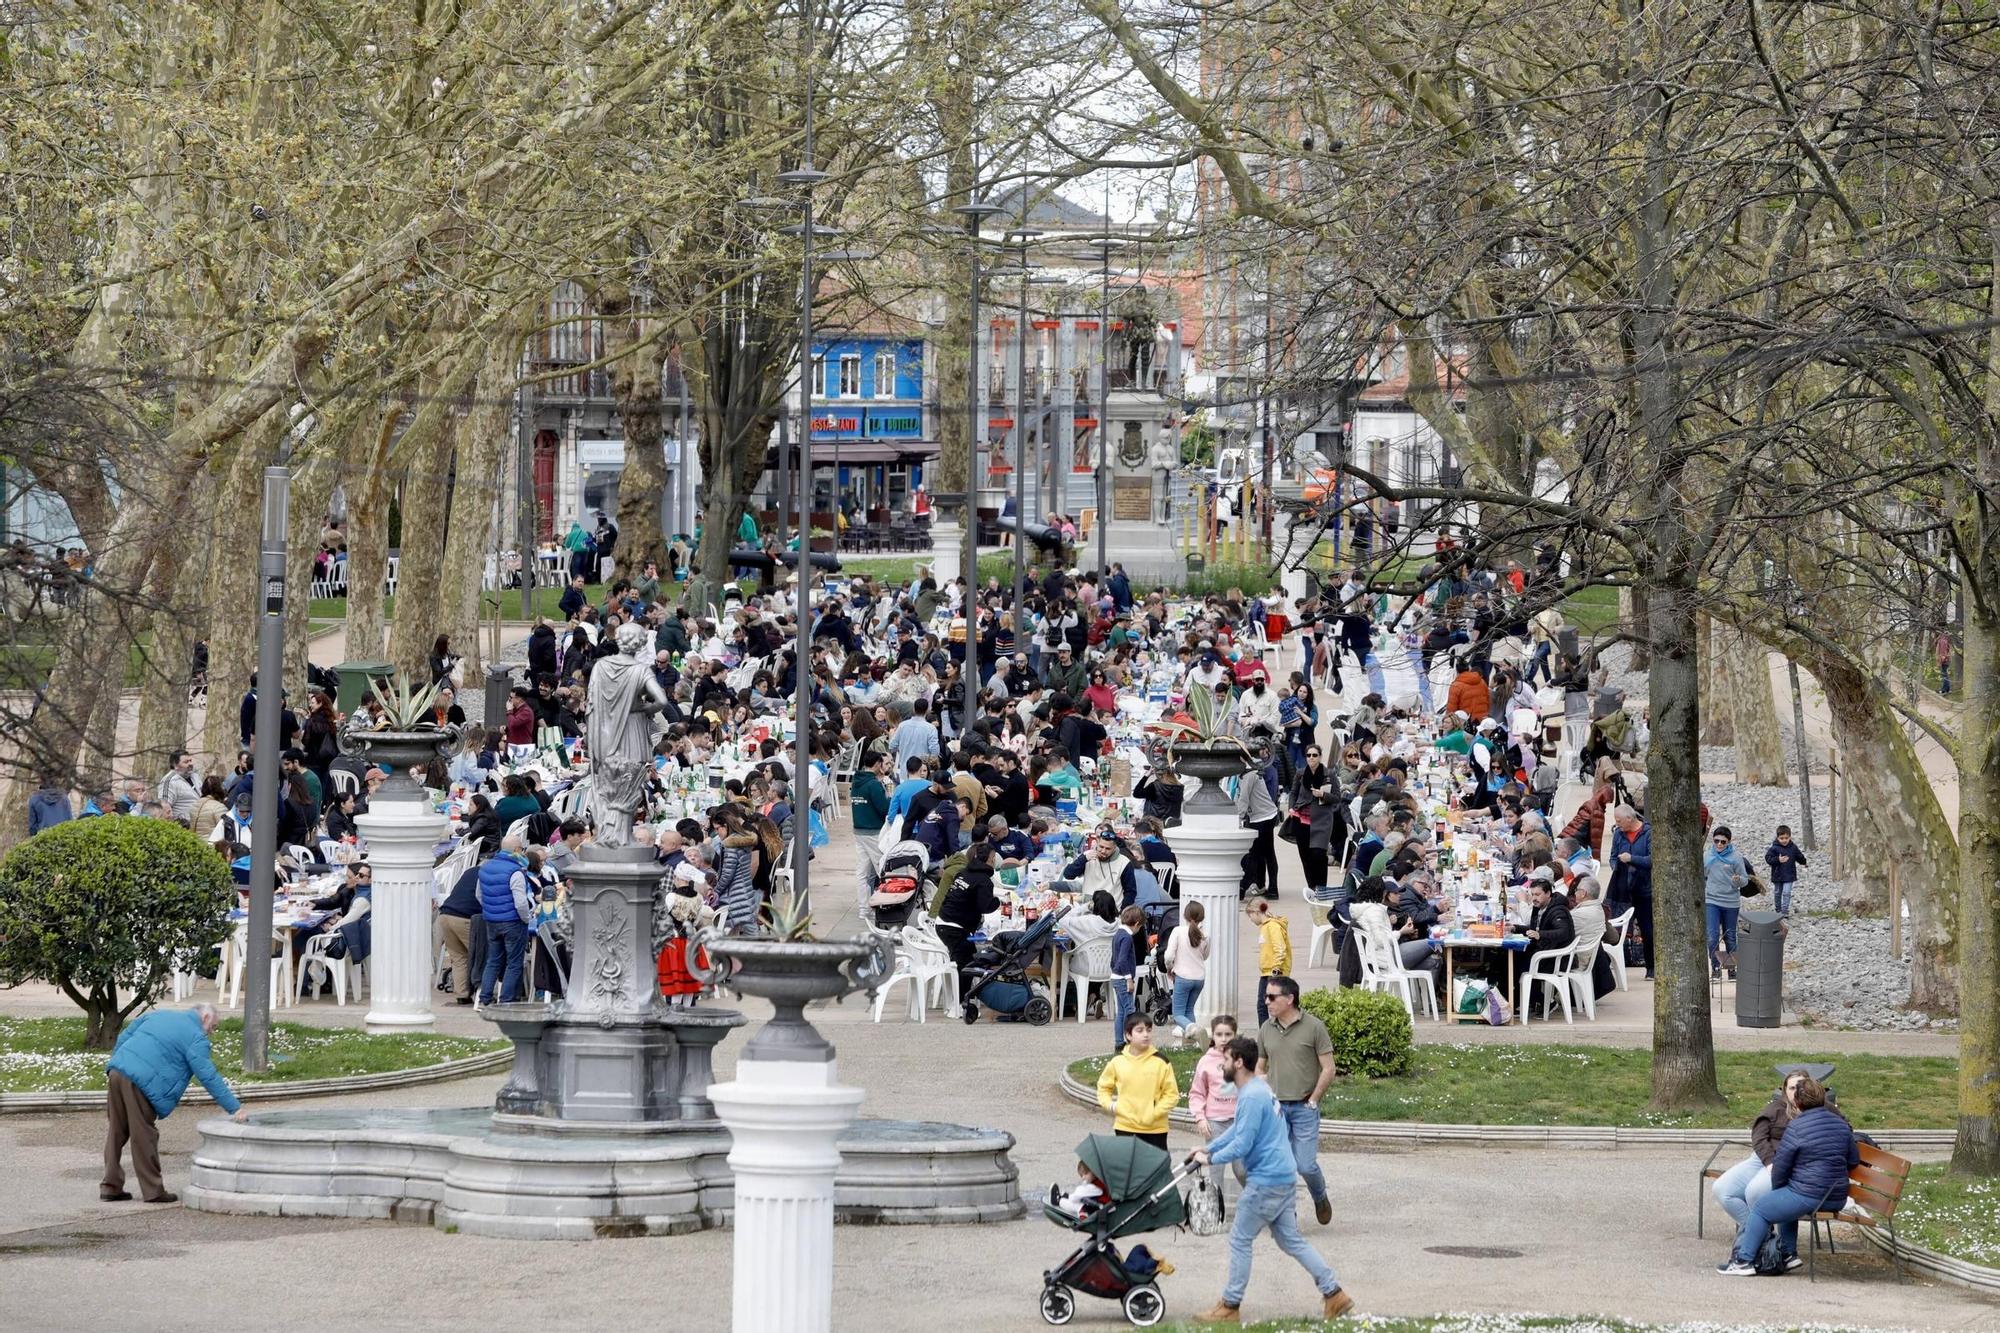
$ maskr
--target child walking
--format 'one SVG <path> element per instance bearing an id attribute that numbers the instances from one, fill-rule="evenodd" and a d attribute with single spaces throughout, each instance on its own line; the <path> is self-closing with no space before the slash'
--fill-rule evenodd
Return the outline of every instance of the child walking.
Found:
<path id="1" fill-rule="evenodd" d="M 1268 901 L 1260 898 L 1251 898 L 1248 908 L 1249 914 L 1259 933 L 1259 954 L 1258 1019 L 1260 1027 L 1268 1018 L 1267 1004 L 1264 998 L 1265 984 L 1274 975 L 1289 975 L 1292 962 L 1292 949 L 1287 919 L 1272 913 Z"/>
<path id="2" fill-rule="evenodd" d="M 1173 1067 L 1152 1044 L 1152 1023 L 1144 1014 L 1135 1012 L 1127 1018 L 1125 1048 L 1106 1065 L 1096 1085 L 1100 1108 L 1114 1112 L 1114 1134 L 1139 1138 L 1166 1151 L 1169 1113 L 1179 1102 L 1180 1092 Z"/>
<path id="3" fill-rule="evenodd" d="M 1795 843 L 1789 826 L 1781 824 L 1777 827 L 1774 840 L 1767 849 L 1765 860 L 1769 868 L 1775 908 L 1781 916 L 1788 916 L 1799 867 L 1808 864 L 1803 849 Z"/>

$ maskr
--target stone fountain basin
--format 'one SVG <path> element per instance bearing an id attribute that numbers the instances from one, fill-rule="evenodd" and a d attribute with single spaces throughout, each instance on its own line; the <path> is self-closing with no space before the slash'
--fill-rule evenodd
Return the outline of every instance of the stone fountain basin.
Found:
<path id="1" fill-rule="evenodd" d="M 734 1205 L 727 1130 L 662 1134 L 496 1131 L 488 1109 L 384 1109 L 262 1111 L 243 1124 L 220 1118 L 202 1121 L 184 1201 L 195 1210 L 222 1213 L 388 1219 L 514 1239 L 575 1239 L 679 1233 L 727 1225 Z M 860 1119 L 841 1135 L 834 1218 L 844 1223 L 925 1224 L 1009 1221 L 1025 1212 L 1010 1151 L 1016 1140 L 1004 1131 L 933 1122 Z"/>

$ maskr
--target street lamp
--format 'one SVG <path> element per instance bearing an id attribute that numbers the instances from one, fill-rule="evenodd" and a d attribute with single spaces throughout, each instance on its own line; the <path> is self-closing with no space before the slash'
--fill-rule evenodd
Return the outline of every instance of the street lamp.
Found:
<path id="1" fill-rule="evenodd" d="M 1025 596 L 1026 574 L 1026 514 L 1025 509 L 1027 458 L 1025 356 L 1029 285 L 1032 281 L 1028 256 L 1028 243 L 1044 232 L 1024 226 L 1009 231 L 1008 238 L 1016 243 L 1021 272 L 1016 329 L 1016 386 L 1014 419 L 1015 453 L 1015 489 L 1016 529 L 1014 537 L 1015 556 L 1012 606 L 1018 623 Z M 1024 216 L 1026 194 L 1023 190 Z"/>
<path id="2" fill-rule="evenodd" d="M 969 259 L 969 315 L 967 407 L 968 434 L 965 487 L 962 516 L 965 526 L 963 562 L 968 591 L 962 607 L 965 621 L 965 648 L 962 687 L 963 710 L 959 733 L 961 745 L 977 716 L 977 622 L 976 609 L 978 585 L 976 491 L 975 476 L 980 440 L 984 432 L 981 416 L 980 343 L 980 287 L 983 272 L 979 257 L 983 220 L 1004 211 L 1003 207 L 979 196 L 975 182 L 969 201 L 952 209 L 965 219 Z"/>
<path id="3" fill-rule="evenodd" d="M 1097 408 L 1097 452 L 1095 470 L 1097 549 L 1096 567 L 1100 577 L 1108 568 L 1107 542 L 1109 509 L 1108 488 L 1108 399 L 1110 310 L 1109 303 L 1109 277 L 1111 256 L 1123 248 L 1123 241 L 1106 236 L 1089 244 L 1099 252 L 1101 285 L 1099 398 Z"/>

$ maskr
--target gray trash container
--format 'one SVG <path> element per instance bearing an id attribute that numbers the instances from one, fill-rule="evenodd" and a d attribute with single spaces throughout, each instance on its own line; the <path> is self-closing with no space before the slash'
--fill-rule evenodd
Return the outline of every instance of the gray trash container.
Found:
<path id="1" fill-rule="evenodd" d="M 1739 917 L 1736 992 L 1736 1019 L 1739 1027 L 1775 1028 L 1781 1024 L 1783 963 L 1785 928 L 1783 918 L 1774 910 L 1744 910 Z"/>
<path id="2" fill-rule="evenodd" d="M 512 685 L 511 668 L 505 664 L 489 663 L 485 670 L 483 706 L 483 725 L 490 730 L 504 730 L 507 706 Z"/>

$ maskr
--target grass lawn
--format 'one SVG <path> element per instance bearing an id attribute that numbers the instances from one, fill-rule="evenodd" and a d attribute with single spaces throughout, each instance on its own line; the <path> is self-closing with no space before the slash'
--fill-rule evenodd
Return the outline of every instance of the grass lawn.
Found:
<path id="1" fill-rule="evenodd" d="M 1947 1174 L 1945 1163 L 1915 1166 L 1895 1213 L 1898 1233 L 1927 1248 L 1975 1264 L 2000 1268 L 2000 1181 Z"/>
<path id="2" fill-rule="evenodd" d="M 1584 633 L 1592 635 L 1601 634 L 1616 624 L 1619 612 L 1618 588 L 1593 587 L 1581 590 L 1565 600 L 1562 609 L 1565 619 Z"/>
<path id="3" fill-rule="evenodd" d="M 1351 1316 L 1333 1321 L 1304 1318 L 1254 1322 L 1243 1326 L 1247 1333 L 1342 1333 L 1353 1330 L 1367 1330 L 1371 1333 L 1626 1333 L 1714 1333 L 1719 1326 L 1713 1322 L 1665 1324 L 1640 1323 L 1610 1318 L 1504 1314 L 1448 1314 L 1435 1316 Z M 1815 1323 L 1804 1326 L 1729 1324 L 1734 1333 L 1775 1333 L 1779 1329 L 1811 1328 L 1817 1333 L 1841 1333 L 1838 1326 Z M 1175 1329 L 1192 1329 L 1196 1326 L 1184 1323 L 1168 1326 Z"/>
<path id="4" fill-rule="evenodd" d="M 290 1023 L 273 1023 L 271 1033 L 272 1068 L 262 1074 L 246 1075 L 241 1068 L 242 1020 L 229 1018 L 218 1025 L 211 1040 L 218 1071 L 231 1083 L 275 1083 L 397 1071 L 463 1058 L 508 1047 L 506 1041 L 427 1035 L 370 1035 L 355 1029 L 329 1029 Z M 79 1018 L 0 1018 L 0 1092 L 64 1092 L 102 1089 L 107 1053 L 83 1050 L 84 1021 Z"/>
<path id="5" fill-rule="evenodd" d="M 1553 1045 L 1480 1046 L 1425 1044 L 1415 1048 L 1416 1071 L 1411 1077 L 1379 1080 L 1338 1077 L 1322 1099 L 1322 1113 L 1332 1119 L 1504 1125 L 1575 1124 L 1740 1129 L 1744 1134 L 1777 1085 L 1774 1065 L 1821 1059 L 1808 1053 L 1717 1051 L 1718 1075 L 1728 1106 L 1690 1115 L 1660 1115 L 1648 1109 L 1651 1052 L 1647 1050 Z M 1949 1128 L 1957 1122 L 1957 1060 L 1946 1057 L 1893 1057 L 1840 1055 L 1833 1081 L 1842 1108 L 1857 1128 Z M 1167 1051 L 1185 1090 L 1199 1053 L 1191 1048 Z M 1092 1087 L 1107 1059 L 1095 1056 L 1070 1065 L 1072 1076 Z"/>

